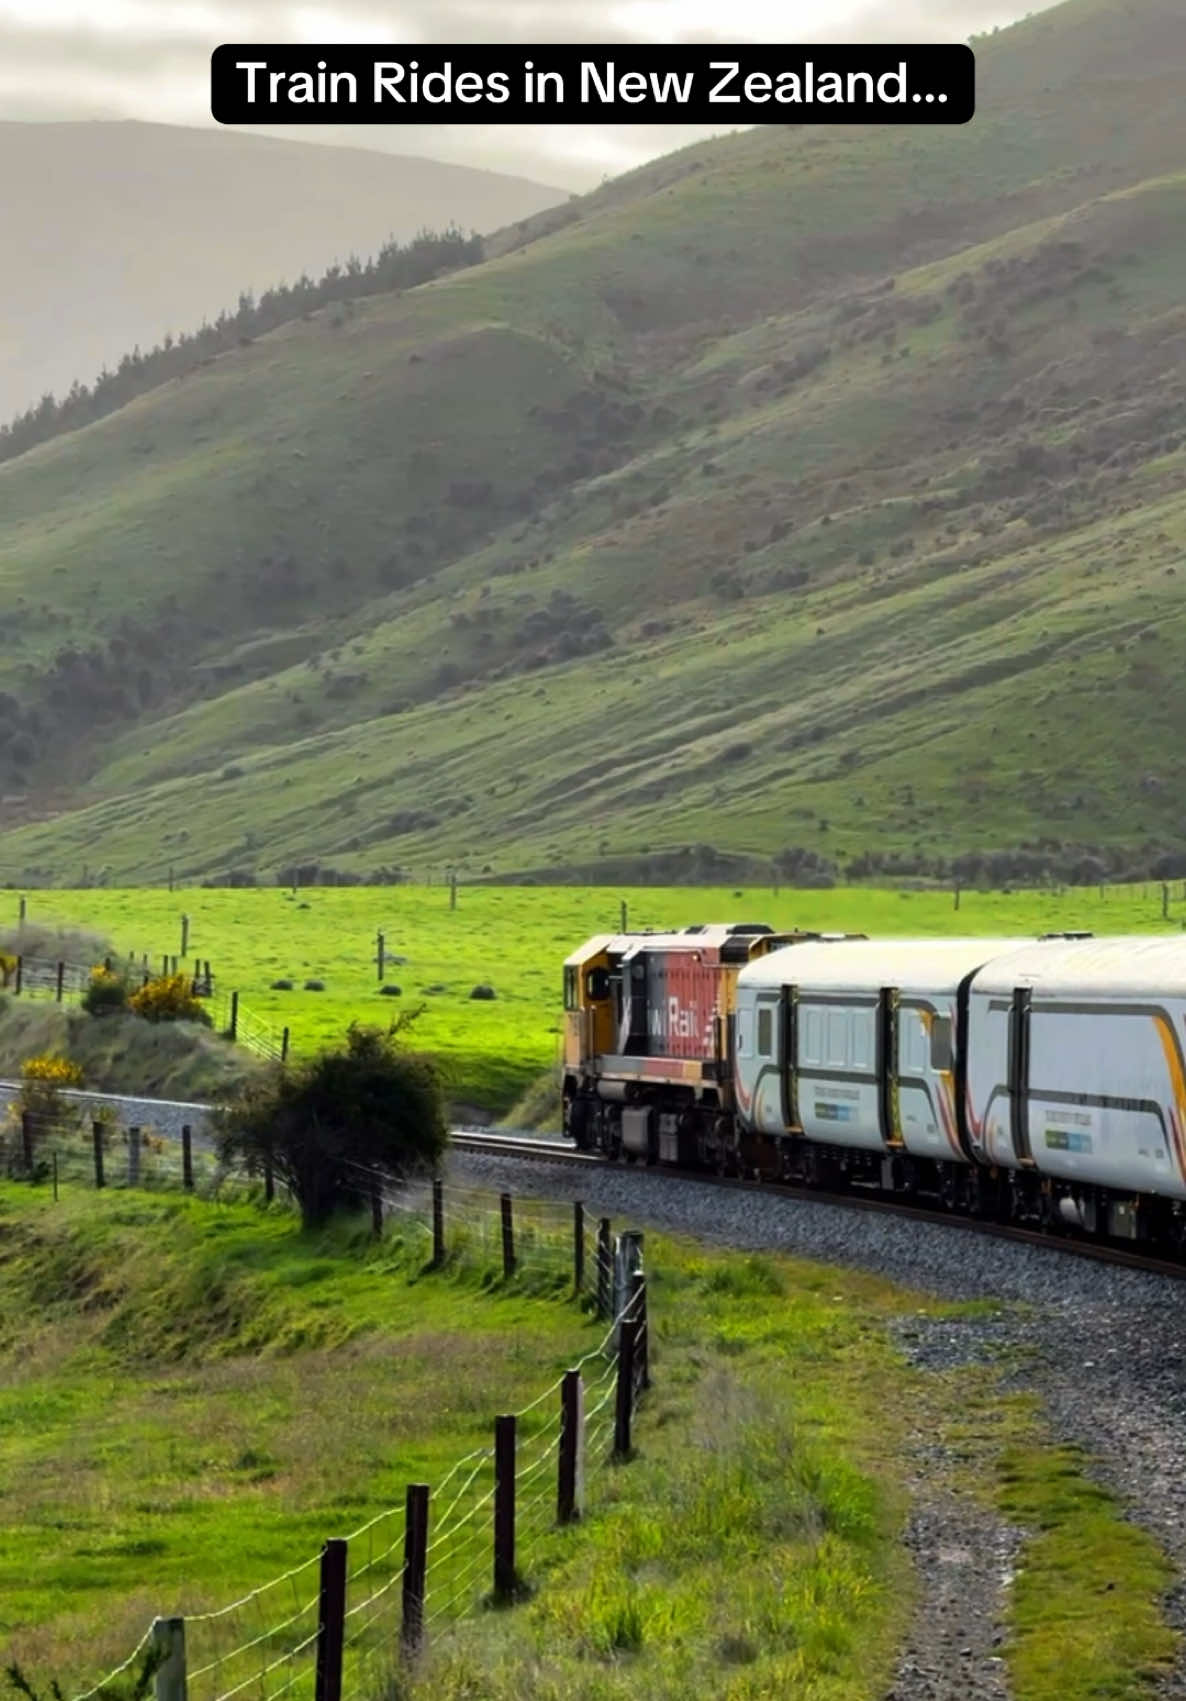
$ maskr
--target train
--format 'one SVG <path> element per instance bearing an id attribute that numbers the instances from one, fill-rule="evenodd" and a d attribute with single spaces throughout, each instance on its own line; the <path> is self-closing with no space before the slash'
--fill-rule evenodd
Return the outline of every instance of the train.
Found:
<path id="1" fill-rule="evenodd" d="M 839 1193 L 860 1190 L 1038 1228 L 1186 1253 L 1186 937 L 1054 934 L 991 938 L 886 938 L 801 931 L 780 934 L 764 924 L 720 922 L 671 931 L 595 935 L 564 961 L 563 1128 L 576 1146 L 621 1161 L 777 1181 Z"/>

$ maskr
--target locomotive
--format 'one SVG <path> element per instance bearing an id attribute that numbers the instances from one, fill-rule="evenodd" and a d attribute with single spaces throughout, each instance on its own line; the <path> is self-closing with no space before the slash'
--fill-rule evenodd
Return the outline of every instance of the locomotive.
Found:
<path id="1" fill-rule="evenodd" d="M 951 1211 L 1186 1250 L 1186 938 L 1069 933 L 1037 937 L 868 939 L 865 935 L 777 934 L 762 924 L 717 924 L 670 932 L 595 936 L 564 962 L 564 1131 L 578 1146 L 616 1159 L 938 1202 Z"/>

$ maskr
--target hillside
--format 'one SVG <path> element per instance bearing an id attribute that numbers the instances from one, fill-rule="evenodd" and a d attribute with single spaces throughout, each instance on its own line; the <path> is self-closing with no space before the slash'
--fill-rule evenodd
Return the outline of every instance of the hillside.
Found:
<path id="1" fill-rule="evenodd" d="M 905 863 L 1029 844 L 1179 848 L 1185 702 L 1174 689 L 1173 649 L 1186 633 L 1186 172 L 1186 41 L 1177 0 L 1074 0 L 979 43 L 978 118 L 964 130 L 759 129 L 693 147 L 500 234 L 488 262 L 410 293 L 299 321 L 0 469 L 0 740 L 7 752 L 0 877 L 147 879 L 318 860 L 360 874 L 389 865 L 594 874 L 700 844 L 758 857 L 797 849 L 845 864 L 893 854 Z"/>
<path id="2" fill-rule="evenodd" d="M 564 190 L 502 175 L 420 159 L 214 130 L 141 123 L 8 123 L 0 123 L 0 228 L 5 231 L 7 260 L 0 286 L 0 420 L 6 421 L 50 391 L 62 396 L 75 380 L 89 384 L 105 363 L 111 368 L 137 344 L 145 348 L 234 306 L 242 290 L 260 291 L 355 254 L 369 256 L 391 235 L 405 242 L 424 226 L 492 229 L 565 199 Z"/>

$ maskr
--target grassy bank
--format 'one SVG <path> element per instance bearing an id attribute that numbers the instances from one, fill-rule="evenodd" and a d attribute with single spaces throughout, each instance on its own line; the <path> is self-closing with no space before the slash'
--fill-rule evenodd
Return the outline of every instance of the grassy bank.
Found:
<path id="1" fill-rule="evenodd" d="M 957 911 L 950 892 L 906 892 L 856 888 L 798 891 L 674 888 L 462 887 L 452 910 L 447 887 L 316 888 L 294 895 L 281 889 L 36 891 L 28 899 L 29 920 L 82 926 L 107 936 L 118 950 L 159 957 L 179 950 L 181 914 L 189 915 L 189 955 L 211 960 L 219 990 L 239 989 L 246 1009 L 278 1030 L 288 1025 L 296 1054 L 339 1039 L 352 1019 L 382 1023 L 412 1003 L 426 1006 L 414 1042 L 442 1058 L 454 1100 L 504 1113 L 560 1055 L 562 959 L 590 934 L 618 929 L 624 902 L 630 927 L 677 927 L 714 919 L 757 920 L 780 929 L 799 927 L 880 935 L 1029 933 L 1068 929 L 1110 932 L 1178 930 L 1186 916 L 1183 884 L 1176 882 L 1168 920 L 1162 919 L 1160 885 L 1041 892 L 964 892 Z M 376 934 L 383 931 L 388 958 L 383 983 L 400 988 L 399 996 L 382 996 L 374 957 Z M 0 928 L 16 921 L 17 895 L 0 896 Z M 478 984 L 494 987 L 493 1001 L 470 998 Z M 322 990 L 305 990 L 308 980 L 321 981 Z"/>
<path id="2" fill-rule="evenodd" d="M 546 1701 L 672 1700 L 692 1692 L 741 1699 L 793 1693 L 856 1701 L 884 1692 L 919 1594 L 902 1539 L 909 1498 L 903 1459 L 930 1432 L 947 1445 L 958 1493 L 987 1499 L 1025 1534 L 1005 1644 L 1015 1701 L 1050 1701 L 1058 1693 L 1139 1701 L 1174 1647 L 1159 1608 L 1169 1571 L 1155 1544 L 1091 1483 L 1086 1462 L 1048 1443 L 1035 1410 L 982 1367 L 934 1374 L 910 1369 L 891 1342 L 889 1325 L 908 1312 L 974 1316 L 976 1308 L 929 1305 L 877 1278 L 782 1259 L 745 1257 L 648 1235 L 653 1387 L 640 1413 L 631 1463 L 611 1466 L 601 1444 L 589 1450 L 586 1520 L 570 1531 L 551 1530 L 549 1491 L 522 1506 L 521 1561 L 531 1597 L 508 1613 L 482 1612 L 435 1632 L 419 1674 L 398 1683 L 419 1701 L 540 1696 Z M 0 1656 L 79 1689 L 126 1656 L 153 1614 L 204 1612 L 316 1555 L 321 1543 L 400 1503 L 408 1480 L 436 1483 L 471 1448 L 489 1446 L 492 1415 L 521 1407 L 594 1343 L 601 1329 L 553 1283 L 501 1282 L 480 1263 L 436 1275 L 423 1270 L 423 1243 L 406 1228 L 373 1243 L 361 1225 L 305 1237 L 286 1213 L 168 1196 L 68 1194 L 55 1206 L 44 1191 L 0 1187 L 0 1590 L 6 1622 Z M 393 1674 L 379 1649 L 363 1686 L 376 1697 Z M 370 1548 L 352 1544 L 352 1565 L 370 1562 Z"/>

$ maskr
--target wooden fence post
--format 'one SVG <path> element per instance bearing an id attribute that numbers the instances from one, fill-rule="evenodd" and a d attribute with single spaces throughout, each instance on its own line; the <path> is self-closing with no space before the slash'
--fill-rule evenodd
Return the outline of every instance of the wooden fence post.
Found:
<path id="1" fill-rule="evenodd" d="M 26 1173 L 31 1175 L 33 1170 L 34 1140 L 33 1121 L 32 1114 L 27 1111 L 22 1111 L 20 1120 L 21 1124 L 22 1160 Z"/>
<path id="2" fill-rule="evenodd" d="M 618 1351 L 614 1451 L 615 1457 L 621 1459 L 629 1456 L 631 1445 L 631 1423 L 633 1404 L 633 1387 L 637 1325 L 633 1319 L 626 1319 L 620 1324 Z"/>
<path id="3" fill-rule="evenodd" d="M 376 957 L 378 982 L 382 983 L 385 971 L 385 937 L 381 930 L 376 937 Z"/>
<path id="4" fill-rule="evenodd" d="M 19 925 L 23 927 L 26 920 L 26 898 L 22 895 L 19 901 Z"/>
<path id="5" fill-rule="evenodd" d="M 94 1162 L 95 1185 L 98 1190 L 105 1186 L 104 1166 L 104 1124 L 98 1120 L 94 1120 L 92 1124 L 92 1131 Z"/>
<path id="6" fill-rule="evenodd" d="M 341 1538 L 333 1538 L 326 1541 L 322 1551 L 320 1573 L 319 1622 L 316 1654 L 315 1701 L 341 1701 L 342 1660 L 344 1633 L 347 1569 L 347 1541 Z"/>
<path id="7" fill-rule="evenodd" d="M 402 1602 L 401 1647 L 406 1656 L 414 1655 L 419 1649 L 423 1640 L 426 1567 L 430 1488 L 426 1485 L 414 1484 L 407 1487 L 406 1500 Z"/>
<path id="8" fill-rule="evenodd" d="M 181 934 L 180 957 L 185 958 L 188 954 L 188 948 L 190 919 L 187 913 L 183 913 L 181 917 Z"/>
<path id="9" fill-rule="evenodd" d="M 187 1191 L 193 1191 L 194 1181 L 192 1157 L 192 1133 L 189 1125 L 182 1125 L 182 1162 L 183 1188 Z"/>
<path id="10" fill-rule="evenodd" d="M 274 1199 L 274 1173 L 270 1159 L 265 1159 L 264 1167 L 265 1201 L 270 1204 Z"/>
<path id="11" fill-rule="evenodd" d="M 231 995 L 231 1011 L 229 1031 L 229 1036 L 232 1041 L 237 1040 L 238 1010 L 239 994 L 236 989 Z"/>
<path id="12" fill-rule="evenodd" d="M 583 1514 L 584 1464 L 584 1432 L 583 1383 L 579 1369 L 566 1371 L 561 1384 L 561 1428 L 558 1461 L 557 1522 L 563 1526 L 576 1520 Z"/>
<path id="13" fill-rule="evenodd" d="M 628 903 L 623 899 L 620 904 L 620 932 L 625 935 L 628 931 Z"/>
<path id="14" fill-rule="evenodd" d="M 130 1188 L 138 1185 L 140 1172 L 141 1131 L 139 1127 L 131 1127 L 128 1131 L 128 1162 L 127 1181 Z"/>
<path id="15" fill-rule="evenodd" d="M 16 965 L 15 986 L 14 990 L 16 996 L 20 996 L 22 991 L 23 975 L 23 956 L 18 953 Z"/>
<path id="16" fill-rule="evenodd" d="M 290 1042 L 290 1031 L 288 1026 L 285 1026 L 282 1031 L 281 1054 L 280 1060 L 282 1064 L 286 1064 L 288 1059 L 289 1046 Z"/>
<path id="17" fill-rule="evenodd" d="M 63 1000 L 64 970 L 64 963 L 59 961 L 56 966 L 56 1001 L 60 1004 Z"/>
<path id="18" fill-rule="evenodd" d="M 494 1567 L 493 1572 L 494 1595 L 504 1601 L 514 1593 L 516 1583 L 515 1568 L 515 1483 L 516 1419 L 514 1415 L 496 1417 L 495 1430 Z"/>
<path id="19" fill-rule="evenodd" d="M 612 1275 L 611 1222 L 610 1218 L 601 1218 L 599 1224 L 597 1248 L 597 1308 L 599 1317 L 605 1319 L 610 1316 L 612 1303 Z"/>
<path id="20" fill-rule="evenodd" d="M 509 1280 L 514 1274 L 515 1262 L 512 1196 L 504 1192 L 500 1197 L 501 1223 L 502 1261 L 504 1279 Z"/>
<path id="21" fill-rule="evenodd" d="M 443 1192 L 443 1181 L 439 1178 L 434 1178 L 432 1184 L 432 1221 L 433 1243 L 433 1265 L 438 1268 L 444 1264 L 446 1255 L 444 1227 Z"/>
<path id="22" fill-rule="evenodd" d="M 152 1630 L 152 1645 L 164 1658 L 154 1674 L 155 1701 L 186 1701 L 186 1654 L 185 1621 L 182 1617 L 154 1619 Z"/>
<path id="23" fill-rule="evenodd" d="M 574 1292 L 579 1295 L 584 1287 L 584 1209 L 581 1201 L 575 1201 L 573 1208 L 573 1268 Z"/>
<path id="24" fill-rule="evenodd" d="M 630 1314 L 636 1324 L 636 1378 L 638 1389 L 643 1391 L 650 1387 L 649 1370 L 649 1351 L 647 1315 L 646 1278 L 643 1270 L 635 1270 L 630 1278 Z"/>

